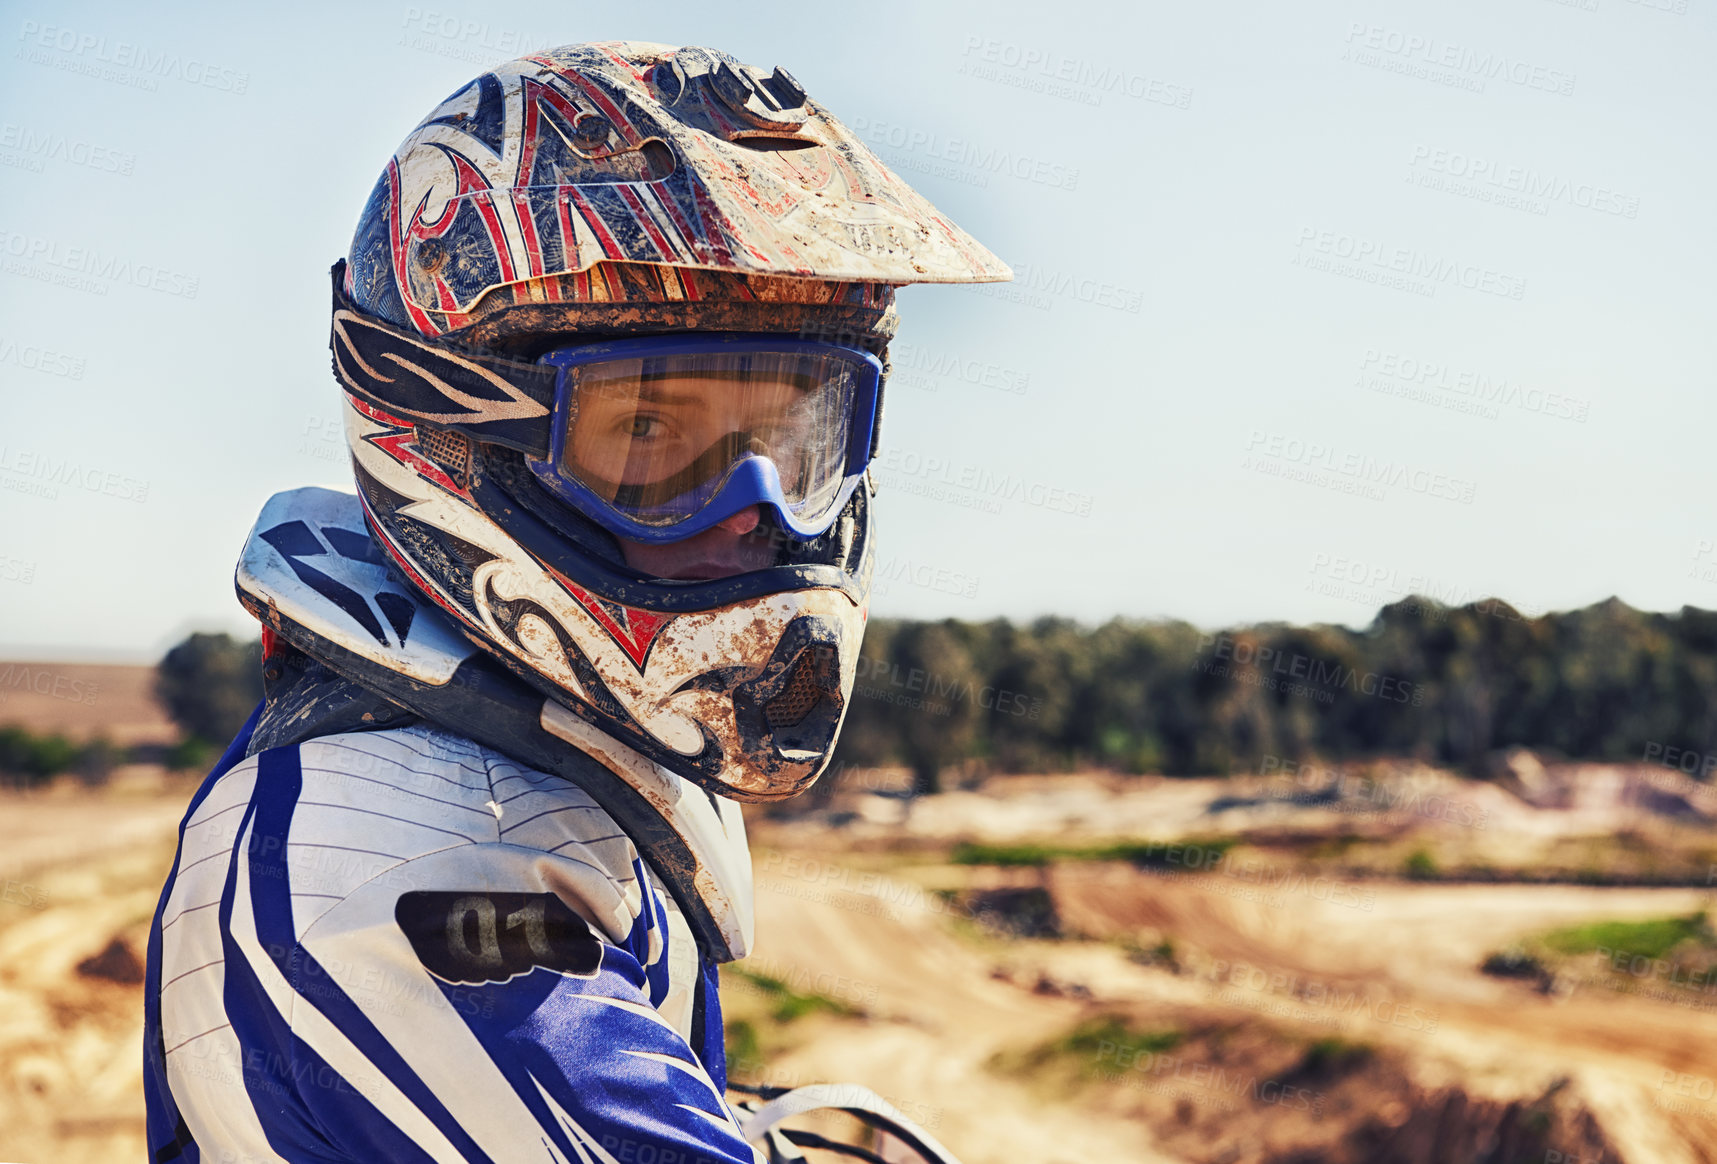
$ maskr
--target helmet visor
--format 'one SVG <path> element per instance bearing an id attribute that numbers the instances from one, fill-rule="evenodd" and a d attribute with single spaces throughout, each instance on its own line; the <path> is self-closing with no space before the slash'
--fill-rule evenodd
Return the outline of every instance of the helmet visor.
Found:
<path id="1" fill-rule="evenodd" d="M 692 535 L 752 505 L 771 505 L 781 525 L 802 536 L 817 536 L 831 525 L 869 459 L 881 365 L 868 353 L 836 345 L 687 335 L 551 352 L 543 361 L 562 364 L 550 461 L 532 467 L 556 492 L 615 533 L 640 540 L 669 541 Z"/>

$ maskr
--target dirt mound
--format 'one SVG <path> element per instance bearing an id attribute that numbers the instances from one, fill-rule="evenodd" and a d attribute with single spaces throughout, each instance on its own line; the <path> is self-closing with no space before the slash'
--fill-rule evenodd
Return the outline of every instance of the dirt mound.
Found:
<path id="1" fill-rule="evenodd" d="M 100 952 L 78 963 L 76 969 L 78 974 L 91 978 L 101 979 L 126 985 L 142 984 L 145 977 L 145 969 L 143 961 L 124 938 L 115 937 Z"/>
<path id="2" fill-rule="evenodd" d="M 1440 1164 L 1452 1160 L 1542 1164 L 1560 1160 L 1620 1164 L 1629 1159 L 1617 1149 L 1577 1085 L 1563 1077 L 1540 1090 L 1512 1093 L 1487 1081 L 1474 1086 L 1423 1083 L 1413 1058 L 1402 1051 L 1329 1037 L 1307 1040 L 1286 1026 L 1213 1018 L 1208 1009 L 1151 1007 L 1124 1018 L 1112 1013 L 1087 1022 L 1059 1039 L 1004 1059 L 1002 1069 L 1034 1080 L 1034 1088 L 1047 1102 L 1086 1110 L 1095 1119 L 1123 1119 L 1153 1128 L 1163 1151 L 1193 1162 L 1219 1160 L 1234 1164 Z"/>
<path id="3" fill-rule="evenodd" d="M 1497 763 L 1494 780 L 1530 807 L 1591 819 L 1601 830 L 1623 826 L 1640 817 L 1669 818 L 1704 824 L 1717 819 L 1717 787 L 1694 778 L 1692 766 L 1686 770 L 1667 761 L 1698 761 L 1697 769 L 1709 778 L 1710 770 L 1705 758 L 1655 744 L 1647 746 L 1662 754 L 1664 763 L 1601 764 L 1597 763 L 1564 763 L 1547 765 L 1527 750 L 1516 749 Z"/>
<path id="4" fill-rule="evenodd" d="M 1436 840 L 1456 839 L 1499 866 L 1532 861 L 1534 849 L 1522 854 L 1520 837 L 1544 844 L 1563 838 L 1606 837 L 1626 829 L 1704 828 L 1717 821 L 1717 788 L 1666 764 L 1682 754 L 1666 752 L 1666 763 L 1545 763 L 1524 750 L 1499 758 L 1492 780 L 1478 780 L 1410 760 L 1384 760 L 1328 766 L 1281 761 L 1265 772 L 1228 778 L 1172 778 L 1091 772 L 1046 776 L 996 775 L 968 787 L 914 800 L 903 795 L 888 770 L 852 770 L 820 800 L 824 807 L 768 822 L 769 830 L 786 844 L 810 846 L 832 832 L 853 843 L 1050 842 L 1175 839 L 1221 835 L 1286 846 L 1344 837 L 1389 838 L 1413 834 Z"/>
<path id="5" fill-rule="evenodd" d="M 1452 1160 L 1584 1164 L 1629 1164 L 1609 1139 L 1596 1116 L 1565 1081 L 1558 1081 L 1544 1095 L 1528 1100 L 1502 1101 L 1478 1098 L 1459 1088 L 1414 1093 L 1389 1110 L 1407 1109 L 1407 1118 L 1392 1127 L 1387 1116 L 1369 1115 L 1358 1120 L 1347 1133 L 1332 1143 L 1269 1157 L 1268 1164 L 1438 1164 Z"/>

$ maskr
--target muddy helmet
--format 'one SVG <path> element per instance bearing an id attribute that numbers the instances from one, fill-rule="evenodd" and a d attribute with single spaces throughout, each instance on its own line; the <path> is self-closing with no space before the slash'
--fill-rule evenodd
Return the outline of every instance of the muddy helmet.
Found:
<path id="1" fill-rule="evenodd" d="M 346 260 L 334 267 L 332 345 L 360 497 L 375 541 L 396 570 L 477 644 L 571 711 L 593 740 L 614 739 L 707 791 L 742 800 L 775 800 L 804 790 L 826 766 L 852 690 L 874 563 L 870 478 L 898 285 L 1008 279 L 1008 268 L 907 186 L 780 67 L 766 74 L 711 49 L 608 42 L 546 50 L 495 67 L 443 100 L 398 147 L 365 206 Z M 774 555 L 764 567 L 730 577 L 669 580 L 628 567 L 622 541 L 669 543 L 757 506 Z M 686 428 L 680 454 L 663 444 L 661 420 L 640 415 L 686 385 L 742 403 L 720 420 Z"/>

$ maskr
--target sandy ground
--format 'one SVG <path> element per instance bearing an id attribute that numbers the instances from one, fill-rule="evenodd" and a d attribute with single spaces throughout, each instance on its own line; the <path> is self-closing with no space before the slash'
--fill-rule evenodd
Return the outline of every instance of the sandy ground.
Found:
<path id="1" fill-rule="evenodd" d="M 175 832 L 190 794 L 188 787 L 182 796 L 147 796 L 123 797 L 71 792 L 27 795 L 0 792 L 0 877 L 15 882 L 29 882 L 34 871 L 68 868 L 90 858 L 139 847 L 146 847 Z"/>
<path id="2" fill-rule="evenodd" d="M 1240 1134 L 1281 1116 L 1268 1108 L 1240 1111 L 1209 1154 L 1161 1144 L 1156 1130 L 1096 1103 L 1051 1106 L 1021 1083 L 984 1069 L 991 1056 L 1067 1029 L 1081 1016 L 1118 1007 L 1146 1019 L 1263 1025 L 1311 1038 L 1336 1037 L 1398 1052 L 1422 1092 L 1456 1087 L 1475 1099 L 1525 1103 L 1567 1079 L 1622 1161 L 1717 1160 L 1717 1014 L 1592 987 L 1554 998 L 1478 972 L 1482 955 L 1528 933 L 1567 922 L 1685 914 L 1706 904 L 1703 893 L 1677 890 L 1617 890 L 1564 886 L 1374 886 L 1369 909 L 1319 900 L 1247 901 L 1211 877 L 1169 880 L 1120 865 L 1066 865 L 1043 875 L 1067 923 L 1095 936 L 1172 935 L 1186 964 L 1177 972 L 1137 965 L 1111 941 L 972 942 L 949 935 L 946 909 L 898 882 L 836 874 L 826 851 L 764 860 L 786 874 L 761 879 L 758 963 L 793 982 L 834 967 L 876 998 L 873 1020 L 792 1052 L 774 1066 L 787 1082 L 843 1076 L 918 1104 L 916 1112 L 968 1161 L 1130 1159 L 1266 1159 L 1269 1136 Z"/>
<path id="3" fill-rule="evenodd" d="M 28 881 L 9 880 L 7 899 L 0 902 L 0 1158 L 10 1161 L 101 1164 L 145 1158 L 141 1081 L 141 964 L 149 920 L 171 859 L 172 840 L 158 833 L 154 840 L 135 839 L 124 849 L 99 860 L 87 857 L 30 873 Z M 100 957 L 117 940 L 123 951 Z"/>
<path id="4" fill-rule="evenodd" d="M 1065 863 L 1038 869 L 973 869 L 883 857 L 854 831 L 797 823 L 758 828 L 758 951 L 746 968 L 852 1004 L 858 1016 L 806 1019 L 753 1075 L 770 1082 L 855 1081 L 876 1089 L 973 1164 L 1018 1160 L 1308 1164 L 1312 1161 L 1485 1159 L 1458 1144 L 1532 1121 L 1520 1114 L 1549 1093 L 1562 1106 L 1551 1125 L 1564 1158 L 1647 1164 L 1717 1161 L 1717 994 L 1678 990 L 1649 973 L 1632 982 L 1592 975 L 1547 992 L 1478 972 L 1485 954 L 1546 928 L 1595 920 L 1683 916 L 1709 904 L 1704 890 L 1338 881 L 1320 877 L 1258 881 L 1236 871 L 1153 873 L 1116 863 Z M 185 793 L 150 798 L 75 794 L 7 798 L 0 813 L 0 1160 L 113 1161 L 143 1156 L 138 962 Z M 1189 1031 L 1185 1048 L 1119 1065 L 1124 1080 L 1069 1090 L 1002 1065 L 1095 1017 L 1116 1013 L 1139 1028 Z M 1066 937 L 1054 941 L 989 935 L 929 888 L 1039 890 L 1052 901 Z M 1316 1117 L 1211 1084 L 1210 1062 L 1242 1079 L 1294 1079 L 1329 1103 Z M 1334 1038 L 1371 1050 L 1361 1066 L 1322 1077 L 1292 1070 L 1312 1040 Z M 1075 783 L 1057 823 L 1064 838 L 1080 835 L 1068 818 L 1103 820 L 1102 789 Z M 916 807 L 915 820 L 952 820 L 952 809 L 937 800 Z M 1353 1149 L 1361 1132 L 1390 1140 L 1387 1152 Z M 1210 813 L 1183 810 L 1209 836 Z M 1137 956 L 1168 942 L 1172 960 Z M 969 825 L 962 837 L 994 835 Z"/>

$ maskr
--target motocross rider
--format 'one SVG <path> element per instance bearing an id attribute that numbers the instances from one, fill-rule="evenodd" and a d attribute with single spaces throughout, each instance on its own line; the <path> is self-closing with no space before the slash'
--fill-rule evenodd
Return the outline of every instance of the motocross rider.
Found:
<path id="1" fill-rule="evenodd" d="M 496 66 L 442 101 L 408 136 L 384 169 L 332 280 L 331 344 L 357 493 L 302 488 L 269 499 L 241 555 L 238 596 L 264 626 L 265 700 L 191 801 L 149 941 L 144 1042 L 152 1161 L 751 1161 L 772 1120 L 728 1103 L 716 966 L 747 955 L 753 930 L 750 867 L 738 802 L 779 800 L 807 789 L 827 764 L 852 689 L 875 555 L 870 480 L 898 285 L 1008 279 L 1008 268 L 910 189 L 781 69 L 765 73 L 710 49 L 614 43 L 564 46 Z"/>

